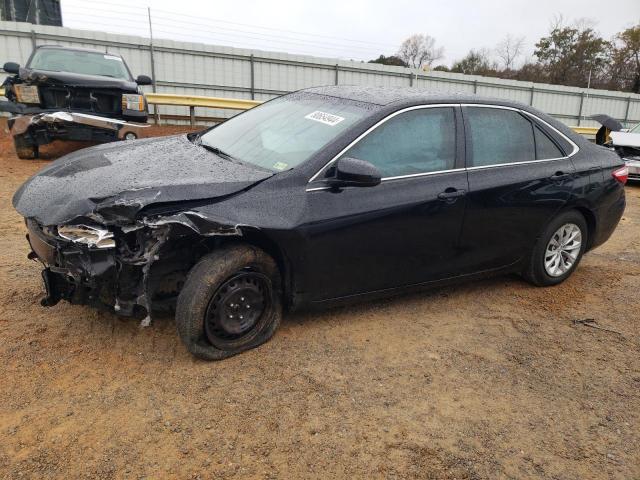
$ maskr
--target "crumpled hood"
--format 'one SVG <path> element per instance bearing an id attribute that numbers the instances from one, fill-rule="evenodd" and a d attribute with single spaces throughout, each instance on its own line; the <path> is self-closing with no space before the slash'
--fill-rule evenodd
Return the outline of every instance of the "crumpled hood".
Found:
<path id="1" fill-rule="evenodd" d="M 190 142 L 186 135 L 111 143 L 85 149 L 64 156 L 43 169 L 24 183 L 13 197 L 13 205 L 20 214 L 27 218 L 33 218 L 45 225 L 60 225 L 79 217 L 88 217 L 105 224 L 132 221 L 141 209 L 151 204 L 216 198 L 233 194 L 245 189 L 273 175 L 273 173 L 262 169 L 226 160 Z"/>

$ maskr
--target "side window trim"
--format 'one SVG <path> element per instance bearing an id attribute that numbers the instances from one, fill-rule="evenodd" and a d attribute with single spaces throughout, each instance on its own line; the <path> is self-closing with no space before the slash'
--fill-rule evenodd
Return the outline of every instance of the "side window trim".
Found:
<path id="1" fill-rule="evenodd" d="M 460 156 L 460 147 L 461 139 L 460 134 L 465 135 L 461 127 L 460 108 L 460 104 L 456 103 L 445 103 L 441 104 L 415 105 L 396 111 L 383 118 L 357 137 L 338 153 L 309 179 L 307 184 L 311 183 L 319 179 L 320 175 L 325 171 L 346 152 L 372 132 L 392 118 L 406 112 L 416 110 L 434 108 L 451 108 L 454 109 L 456 149 L 455 147 L 456 156 L 454 164 L 455 168 L 451 169 L 389 177 L 383 177 L 381 181 L 387 181 L 405 178 L 412 178 L 464 170 L 464 163 Z M 306 190 L 309 191 L 325 189 L 327 187 L 319 187 Z"/>
<path id="2" fill-rule="evenodd" d="M 322 173 L 348 150 L 359 141 L 391 118 L 407 111 L 429 108 L 448 107 L 454 108 L 456 119 L 456 160 L 454 169 L 383 178 L 382 181 L 387 181 L 427 176 L 460 171 L 504 167 L 525 164 L 547 162 L 565 159 L 572 157 L 581 149 L 568 137 L 547 122 L 532 113 L 518 108 L 500 105 L 490 104 L 462 103 L 443 103 L 441 104 L 417 105 L 399 110 L 390 114 L 373 125 L 346 146 L 322 167 L 307 181 L 307 185 L 317 180 Z M 556 158 L 497 164 L 482 166 L 469 166 L 468 161 L 470 135 L 466 133 L 468 129 L 464 115 L 465 107 L 478 107 L 510 110 L 518 112 L 530 120 L 533 128 L 538 127 L 557 144 L 550 132 L 561 137 L 574 148 L 567 154 L 564 148 L 558 147 L 566 156 Z M 307 192 L 326 190 L 330 187 L 320 186 L 316 187 L 306 188 Z"/>
<path id="3" fill-rule="evenodd" d="M 493 168 L 554 161 L 567 159 L 575 155 L 580 149 L 572 140 L 547 122 L 530 112 L 514 107 L 490 104 L 484 104 L 464 103 L 460 105 L 464 122 L 465 132 L 469 131 L 465 115 L 465 111 L 467 107 L 474 107 L 500 109 L 509 110 L 517 112 L 529 119 L 532 124 L 532 128 L 538 127 L 550 138 L 548 130 L 561 137 L 574 148 L 567 154 L 564 148 L 557 147 L 562 151 L 566 156 L 555 158 L 535 160 L 476 166 L 470 165 L 470 159 L 469 155 L 470 149 L 470 133 L 465 134 L 466 139 L 465 142 L 467 153 L 465 157 L 465 170 L 473 170 Z M 553 144 L 558 144 L 555 140 Z"/>

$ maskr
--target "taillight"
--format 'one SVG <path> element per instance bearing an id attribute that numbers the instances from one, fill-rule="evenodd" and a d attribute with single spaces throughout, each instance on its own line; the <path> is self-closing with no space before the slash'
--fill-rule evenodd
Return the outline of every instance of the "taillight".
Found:
<path id="1" fill-rule="evenodd" d="M 619 182 L 624 185 L 627 182 L 628 178 L 629 171 L 627 166 L 624 166 L 612 172 L 612 176 Z"/>

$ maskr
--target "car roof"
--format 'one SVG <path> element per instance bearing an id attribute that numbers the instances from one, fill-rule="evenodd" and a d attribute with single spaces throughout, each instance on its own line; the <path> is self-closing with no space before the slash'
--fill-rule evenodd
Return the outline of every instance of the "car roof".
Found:
<path id="1" fill-rule="evenodd" d="M 41 45 L 36 47 L 36 49 L 51 49 L 62 50 L 73 51 L 93 53 L 102 54 L 106 54 L 107 52 L 99 50 L 80 47 L 67 47 L 59 45 Z M 109 53 L 109 55 L 114 56 L 120 57 L 120 55 L 116 54 Z"/>
<path id="2" fill-rule="evenodd" d="M 516 108 L 527 107 L 522 104 L 503 99 L 484 97 L 473 94 L 444 92 L 438 92 L 431 90 L 413 87 L 390 87 L 368 86 L 341 85 L 333 86 L 312 87 L 300 91 L 378 105 L 385 106 L 398 103 L 488 103 L 497 105 L 512 106 Z"/>

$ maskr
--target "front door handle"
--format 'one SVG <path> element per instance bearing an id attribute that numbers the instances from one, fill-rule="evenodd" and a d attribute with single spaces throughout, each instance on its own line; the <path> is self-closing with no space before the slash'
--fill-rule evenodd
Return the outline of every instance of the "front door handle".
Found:
<path id="1" fill-rule="evenodd" d="M 438 194 L 438 199 L 445 201 L 448 201 L 453 200 L 459 197 L 466 195 L 466 191 L 462 189 L 448 188 L 445 191 Z"/>
<path id="2" fill-rule="evenodd" d="M 550 179 L 555 181 L 559 180 L 563 180 L 571 176 L 570 175 L 570 174 L 562 172 L 563 171 L 559 171 L 552 175 L 553 176 L 549 177 Z"/>

